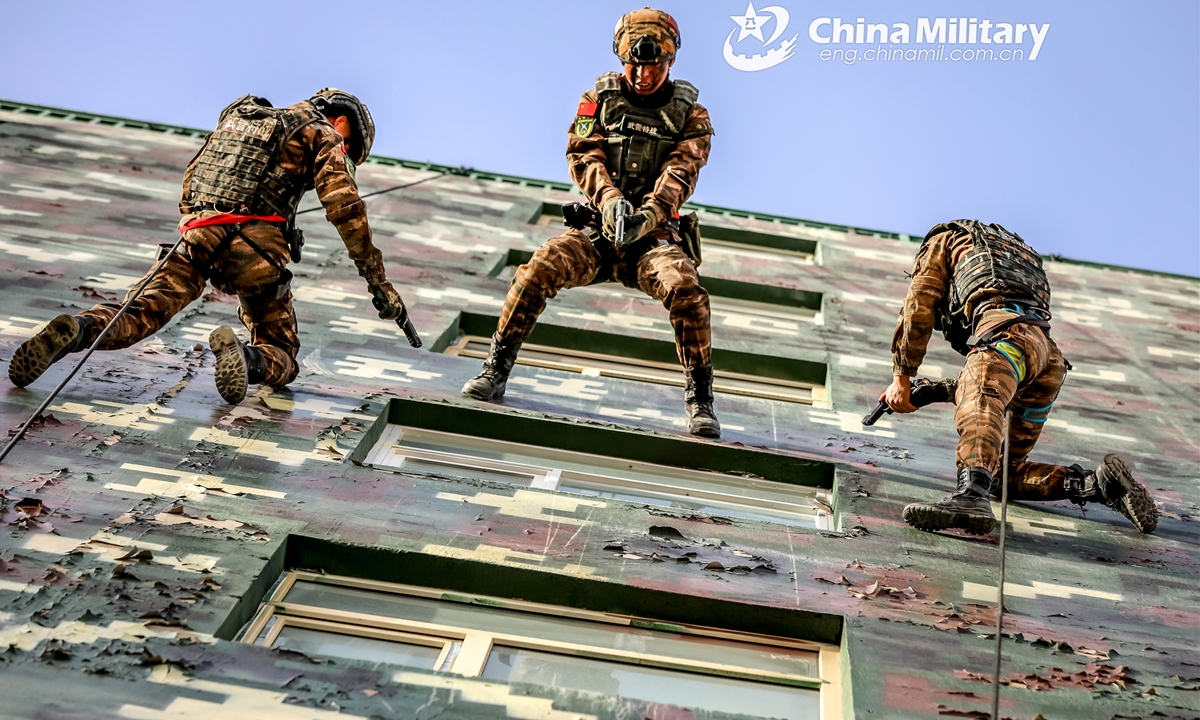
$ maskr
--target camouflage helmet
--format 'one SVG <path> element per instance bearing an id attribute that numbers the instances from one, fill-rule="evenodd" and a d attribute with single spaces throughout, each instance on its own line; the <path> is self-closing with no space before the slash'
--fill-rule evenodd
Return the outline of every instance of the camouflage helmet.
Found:
<path id="1" fill-rule="evenodd" d="M 660 10 L 647 7 L 626 14 L 619 20 L 614 31 L 613 52 L 626 64 L 654 64 L 673 61 L 681 44 L 681 39 L 677 23 L 670 15 Z"/>
<path id="2" fill-rule="evenodd" d="M 364 162 L 370 153 L 375 134 L 375 127 L 370 113 L 365 104 L 351 94 L 335 88 L 325 88 L 318 91 L 310 100 L 316 109 L 327 117 L 345 116 L 351 120 L 354 136 L 350 140 L 350 159 L 357 164 Z"/>

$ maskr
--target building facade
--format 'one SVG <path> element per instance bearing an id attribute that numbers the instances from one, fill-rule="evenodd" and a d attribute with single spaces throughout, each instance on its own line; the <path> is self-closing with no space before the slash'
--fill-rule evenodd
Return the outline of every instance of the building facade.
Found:
<path id="1" fill-rule="evenodd" d="M 701 275 L 711 297 L 720 441 L 697 440 L 684 432 L 681 380 L 666 312 L 655 300 L 612 284 L 565 291 L 549 304 L 498 406 L 462 399 L 458 388 L 477 372 L 514 268 L 561 227 L 561 204 L 580 198 L 563 184 L 377 157 L 357 170 L 363 193 L 437 176 L 425 184 L 367 200 L 376 242 L 426 344 L 414 351 L 393 322 L 380 321 L 336 234 L 316 212 L 301 220 L 308 239 L 292 285 L 301 331 L 300 376 L 287 390 L 260 389 L 238 406 L 223 404 L 213 384 L 208 332 L 237 322 L 237 299 L 212 290 L 152 338 L 128 350 L 95 354 L 0 469 L 0 716 L 52 718 L 280 717 L 817 718 L 989 717 L 999 558 L 996 538 L 916 532 L 899 518 L 905 503 L 939 497 L 954 485 L 952 409 L 935 406 L 864 429 L 859 420 L 891 378 L 889 341 L 919 237 L 697 205 L 705 243 Z M 1062 502 L 1009 507 L 1001 700 L 1003 717 L 1200 717 L 1200 541 L 1196 523 L 1200 450 L 1200 280 L 1051 258 L 1056 340 L 1074 367 L 1033 458 L 1091 467 L 1113 450 L 1132 460 L 1161 509 L 1157 532 L 1145 537 L 1107 507 Z M 0 360 L 53 316 L 119 298 L 176 236 L 178 183 L 204 132 L 0 101 Z M 71 368 L 63 361 L 25 391 L 8 386 L 0 398 L 4 427 L 17 428 Z M 936 339 L 921 375 L 956 375 L 962 359 Z"/>

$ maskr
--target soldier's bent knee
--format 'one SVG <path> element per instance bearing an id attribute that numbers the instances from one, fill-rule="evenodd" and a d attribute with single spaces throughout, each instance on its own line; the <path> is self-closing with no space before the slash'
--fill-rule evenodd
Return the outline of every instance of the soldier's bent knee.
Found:
<path id="1" fill-rule="evenodd" d="M 709 310 L 709 297 L 707 291 L 694 282 L 684 284 L 671 290 L 667 299 L 667 307 L 673 313 L 692 316 L 707 315 Z"/>
<path id="2" fill-rule="evenodd" d="M 524 293 L 530 293 L 540 296 L 553 295 L 556 290 L 558 270 L 553 263 L 535 256 L 527 263 L 519 267 L 516 272 L 512 283 L 514 287 L 518 288 Z"/>

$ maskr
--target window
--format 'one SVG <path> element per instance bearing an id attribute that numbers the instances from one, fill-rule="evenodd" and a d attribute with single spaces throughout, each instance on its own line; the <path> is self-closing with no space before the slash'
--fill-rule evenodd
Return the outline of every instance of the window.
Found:
<path id="1" fill-rule="evenodd" d="M 565 229 L 563 221 L 562 203 L 548 202 L 543 202 L 537 209 L 534 214 L 529 220 L 529 224 L 535 225 L 539 227 L 552 227 L 561 229 Z M 583 201 L 582 196 L 579 201 Z"/>
<path id="2" fill-rule="evenodd" d="M 241 642 L 295 650 L 312 655 L 362 660 L 396 668 L 397 677 L 409 667 L 506 683 L 520 683 L 597 693 L 706 711 L 803 720 L 840 716 L 840 661 L 837 647 L 805 641 L 718 629 L 552 605 L 301 571 L 285 572 L 240 637 Z"/>
<path id="3" fill-rule="evenodd" d="M 517 364 L 577 373 L 587 376 L 616 378 L 684 387 L 685 378 L 679 366 L 673 342 L 559 326 L 540 321 L 518 355 Z M 768 356 L 714 348 L 712 352 L 715 392 L 822 406 L 827 404 L 825 384 L 826 368 L 823 363 L 803 359 Z M 457 338 L 452 327 L 443 337 L 455 338 L 433 349 L 452 355 L 480 359 L 487 358 L 491 337 L 499 318 L 461 312 Z"/>
<path id="4" fill-rule="evenodd" d="M 516 364 L 573 372 L 589 376 L 617 378 L 683 387 L 686 382 L 677 363 L 666 363 L 592 353 L 526 342 L 522 347 Z M 814 403 L 816 386 L 811 383 L 770 380 L 719 370 L 715 370 L 714 391 L 719 392 L 808 404 Z M 487 357 L 490 345 L 490 337 L 464 335 L 446 350 L 446 354 L 482 359 Z"/>
<path id="5" fill-rule="evenodd" d="M 708 224 L 701 219 L 702 254 L 706 257 L 728 255 L 756 257 L 802 265 L 813 265 L 817 254 L 818 244 L 815 240 L 784 235 L 778 235 Z"/>
<path id="6" fill-rule="evenodd" d="M 826 490 L 749 477 L 572 451 L 389 423 L 364 462 L 380 470 L 422 474 L 447 475 L 475 480 L 498 481 L 540 489 L 604 498 L 610 498 L 675 509 L 684 512 L 768 521 L 829 530 L 834 529 L 830 493 Z"/>

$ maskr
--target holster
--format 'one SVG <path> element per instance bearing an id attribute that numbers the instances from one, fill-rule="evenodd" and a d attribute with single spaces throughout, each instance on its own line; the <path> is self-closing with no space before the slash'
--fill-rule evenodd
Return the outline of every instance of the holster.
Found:
<path id="1" fill-rule="evenodd" d="M 681 249 L 693 262 L 697 268 L 702 263 L 700 222 L 696 213 L 692 212 L 679 218 L 679 234 L 681 241 Z"/>
<path id="2" fill-rule="evenodd" d="M 574 202 L 562 204 L 563 225 L 582 231 L 589 227 L 598 227 L 600 223 L 600 215 L 596 210 L 586 203 Z"/>
<path id="3" fill-rule="evenodd" d="M 302 249 L 304 245 L 304 235 L 302 230 L 295 225 L 294 216 L 281 231 L 288 245 L 290 258 L 293 263 L 300 263 L 302 256 Z"/>

